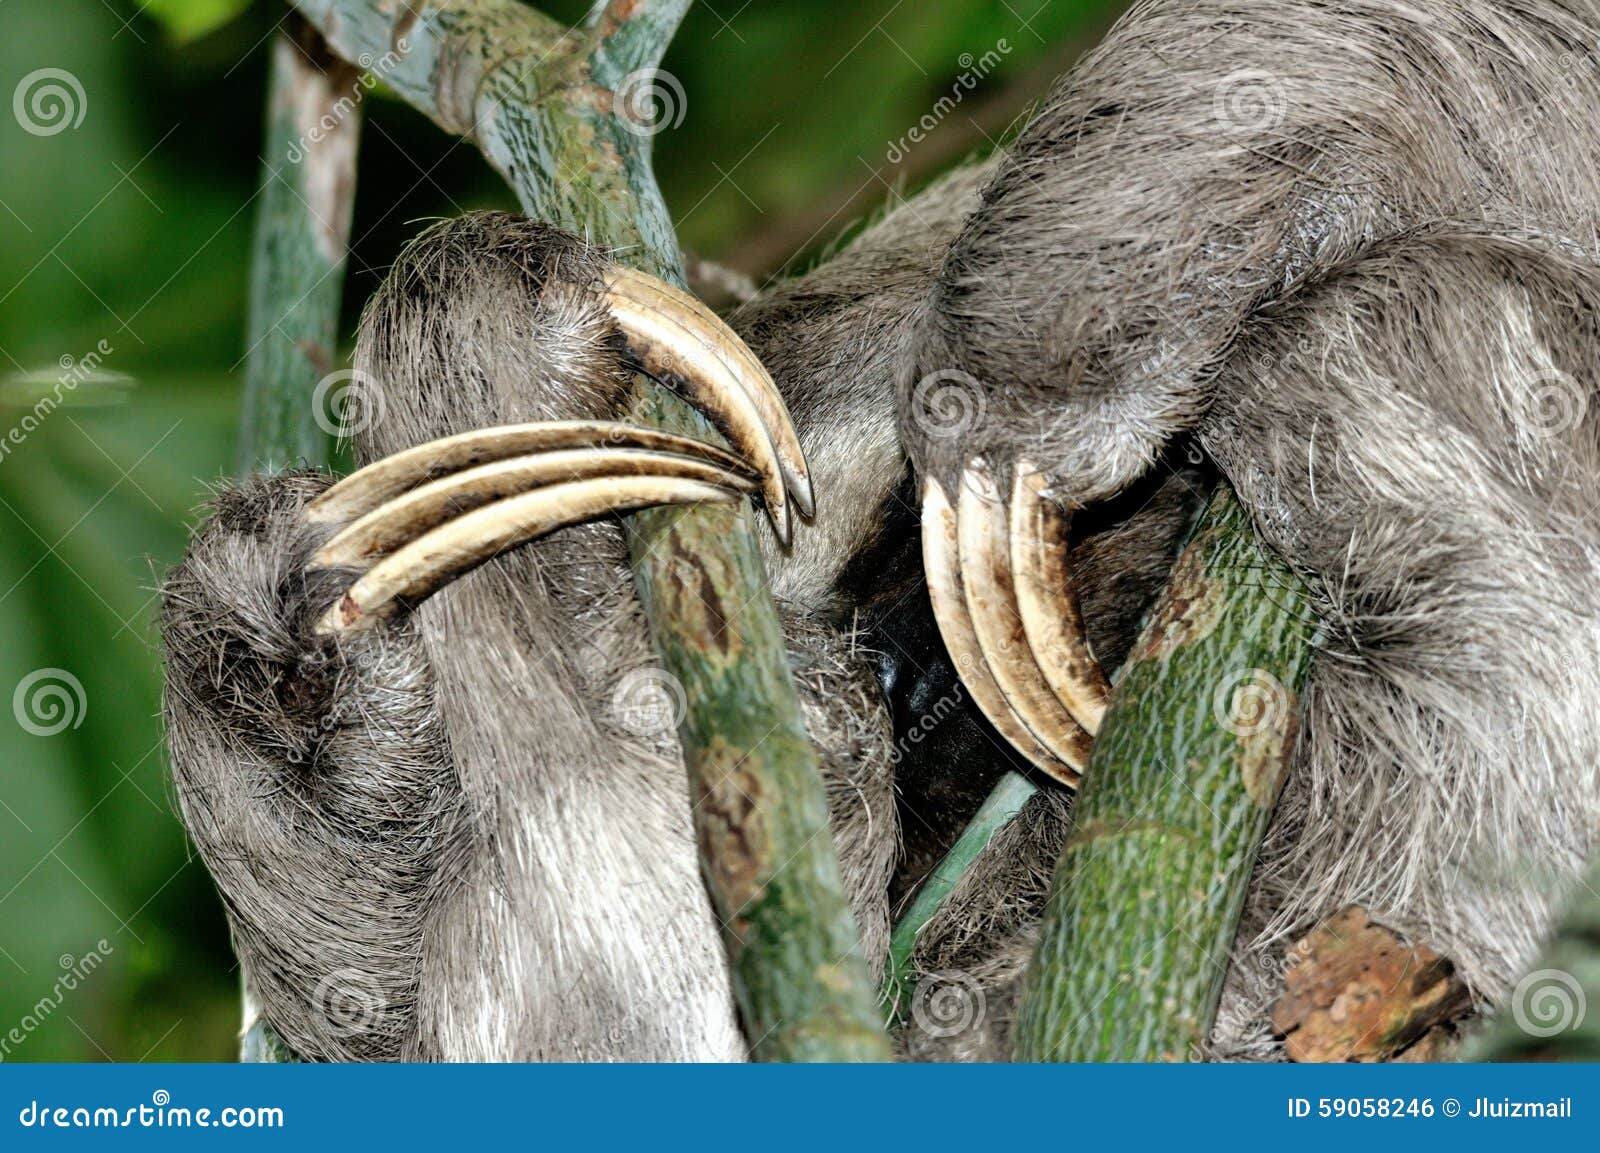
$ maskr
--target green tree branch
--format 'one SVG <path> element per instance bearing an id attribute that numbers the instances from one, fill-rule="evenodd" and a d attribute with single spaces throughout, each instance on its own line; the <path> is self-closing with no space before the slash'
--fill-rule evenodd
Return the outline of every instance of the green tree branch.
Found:
<path id="1" fill-rule="evenodd" d="M 1600 857 L 1576 886 L 1555 934 L 1534 967 L 1515 987 L 1507 1005 L 1500 1010 L 1490 1025 L 1467 1047 L 1468 1060 L 1502 1062 L 1600 1062 Z"/>
<path id="2" fill-rule="evenodd" d="M 1199 1058 L 1209 1037 L 1252 869 L 1294 745 L 1300 698 L 1315 642 L 1315 618 L 1299 580 L 1261 548 L 1245 512 L 1225 487 L 1216 494 L 1121 674 L 1075 807 L 1073 829 L 1059 864 L 1016 1032 L 1016 1055 L 1027 1061 L 1180 1061 Z"/>
<path id="3" fill-rule="evenodd" d="M 240 471 L 273 470 L 298 464 L 326 465 L 331 446 L 316 388 L 335 368 L 339 312 L 352 215 L 360 118 L 355 99 L 358 72 L 331 54 L 321 36 L 293 13 L 272 44 L 261 183 L 257 199 L 252 252 L 244 404 L 237 456 Z"/>

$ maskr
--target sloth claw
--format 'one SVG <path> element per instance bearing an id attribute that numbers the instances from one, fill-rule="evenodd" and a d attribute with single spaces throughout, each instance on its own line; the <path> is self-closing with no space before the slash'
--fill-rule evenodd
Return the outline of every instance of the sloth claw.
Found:
<path id="1" fill-rule="evenodd" d="M 731 454 L 671 434 L 634 430 L 625 442 L 634 447 L 715 458 L 733 471 L 750 472 L 757 478 L 765 507 L 779 541 L 787 545 L 791 536 L 790 499 L 804 518 L 815 514 L 814 490 L 798 437 L 781 394 L 758 358 L 720 318 L 692 295 L 644 274 L 615 264 L 606 270 L 599 288 L 631 366 L 677 392 L 701 409 L 735 449 Z M 563 422 L 475 432 L 436 441 L 386 459 L 336 485 L 307 511 L 313 519 L 342 523 L 370 512 L 385 500 L 445 473 L 526 453 L 611 446 L 618 426 L 602 422 Z"/>
<path id="2" fill-rule="evenodd" d="M 966 600 L 959 558 L 959 531 L 957 514 L 939 483 L 929 480 L 924 486 L 922 530 L 924 565 L 933 611 L 943 640 L 966 688 L 995 729 L 1020 753 L 1040 769 L 1066 784 L 1077 784 L 1078 769 L 1055 756 L 1037 738 L 1009 704 L 984 655 Z"/>
<path id="3" fill-rule="evenodd" d="M 1011 567 L 1021 623 L 1038 666 L 1057 699 L 1091 737 L 1098 733 L 1111 689 L 1102 668 L 1089 649 L 1072 579 L 1069 558 L 1070 514 L 1044 495 L 1045 479 L 1028 461 L 1020 461 L 1015 469 L 1010 509 L 1011 537 Z"/>
<path id="4" fill-rule="evenodd" d="M 484 493 L 508 482 L 508 477 L 534 472 L 539 458 L 517 458 L 505 463 L 513 467 L 491 478 L 451 478 L 425 486 L 376 511 L 335 537 L 312 561 L 312 567 L 359 567 L 378 553 L 385 553 L 361 574 L 315 626 L 319 634 L 346 634 L 366 630 L 425 600 L 461 576 L 506 551 L 560 529 L 608 515 L 661 505 L 735 501 L 748 492 L 750 482 L 730 473 L 717 480 L 695 479 L 687 468 L 680 476 L 663 471 L 637 472 L 633 460 L 607 474 L 603 463 L 590 470 L 594 475 L 547 484 L 497 498 Z M 470 471 L 483 475 L 497 466 Z M 407 529 L 421 530 L 408 539 Z M 471 510 L 454 516 L 461 506 Z"/>
<path id="5" fill-rule="evenodd" d="M 391 500 L 423 484 L 459 471 L 532 454 L 622 448 L 702 457 L 733 472 L 747 468 L 737 457 L 722 449 L 691 438 L 615 422 L 595 421 L 550 421 L 492 427 L 440 438 L 390 455 L 338 481 L 307 506 L 304 514 L 312 524 L 346 524 L 365 516 Z"/>
<path id="6" fill-rule="evenodd" d="M 967 605 L 984 659 L 1014 712 L 1057 759 L 1081 772 L 1086 762 L 1091 737 L 1057 697 L 1042 672 L 1024 628 L 1012 570 L 1005 505 L 986 469 L 980 464 L 967 469 L 958 503 L 959 558 Z"/>
<path id="7" fill-rule="evenodd" d="M 956 506 L 936 481 L 925 481 L 923 497 L 924 565 L 935 615 L 943 638 L 972 697 L 998 731 L 1038 768 L 1071 787 L 1078 784 L 1110 690 L 1085 641 L 1067 562 L 1069 515 L 1044 497 L 1042 478 L 1026 461 L 1017 466 L 1009 502 L 1003 499 L 986 465 L 977 461 L 964 473 Z"/>
<path id="8" fill-rule="evenodd" d="M 483 506 L 547 486 L 587 481 L 620 481 L 626 478 L 695 481 L 745 494 L 756 487 L 747 472 L 735 462 L 654 448 L 618 447 L 564 449 L 520 455 L 461 470 L 406 491 L 356 518 L 324 545 L 312 559 L 312 567 L 364 567 L 449 520 Z M 626 491 L 626 486 L 612 485 L 612 491 Z M 708 447 L 687 440 L 685 446 Z"/>
<path id="9" fill-rule="evenodd" d="M 791 418 L 769 374 L 733 331 L 694 297 L 663 282 L 617 265 L 605 272 L 600 288 L 632 366 L 681 393 L 703 411 L 734 447 L 732 452 L 686 437 L 617 423 L 577 421 L 509 425 L 445 437 L 387 457 L 342 480 L 306 508 L 308 522 L 342 526 L 311 560 L 310 568 L 351 568 L 362 574 L 317 624 L 321 634 L 363 630 L 417 603 L 498 554 L 561 528 L 611 514 L 660 505 L 734 501 L 759 490 L 779 541 L 790 541 L 790 501 L 807 518 L 815 511 L 812 484 Z"/>
<path id="10" fill-rule="evenodd" d="M 773 380 L 756 356 L 730 328 L 697 298 L 665 282 L 617 264 L 605 273 L 605 298 L 632 359 L 643 372 L 679 393 L 706 413 L 742 458 L 753 463 L 760 478 L 763 500 L 780 541 L 787 545 L 790 535 L 788 501 L 791 497 L 802 516 L 811 517 L 815 510 L 814 492 L 800 443 L 785 404 Z"/>

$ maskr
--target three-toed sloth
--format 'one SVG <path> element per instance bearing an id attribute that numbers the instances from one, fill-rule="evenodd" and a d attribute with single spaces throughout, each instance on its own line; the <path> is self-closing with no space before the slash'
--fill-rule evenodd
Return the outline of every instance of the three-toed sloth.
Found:
<path id="1" fill-rule="evenodd" d="M 1268 546 L 1308 581 L 1324 626 L 1289 779 L 1256 871 L 1212 1050 L 1222 1056 L 1271 1057 L 1271 966 L 1257 963 L 1318 919 L 1354 901 L 1451 960 L 1484 1004 L 1502 997 L 1547 928 L 1553 904 L 1594 844 L 1600 813 L 1600 193 L 1600 8 L 1584 0 L 1147 0 L 1050 93 L 1009 150 L 904 202 L 813 272 L 765 291 L 722 323 L 697 303 L 547 226 L 498 214 L 435 225 L 406 250 L 362 317 L 356 369 L 380 389 L 351 480 L 294 473 L 227 489 L 166 586 L 167 719 L 182 814 L 220 889 L 259 1011 L 305 1057 L 335 1059 L 739 1059 L 744 1053 L 716 921 L 697 872 L 687 785 L 671 724 L 642 724 L 632 698 L 653 664 L 618 525 L 606 514 L 659 503 L 758 498 L 770 513 L 762 542 L 807 723 L 821 754 L 837 845 L 868 961 L 881 967 L 891 914 L 1008 768 L 1045 784 L 918 945 L 924 967 L 969 973 L 989 998 L 981 1029 L 953 1039 L 908 1028 L 901 1042 L 913 1057 L 999 1057 L 1071 795 L 1106 690 L 1216 474 L 1234 487 Z M 639 370 L 683 391 L 722 427 L 728 450 L 615 424 Z M 1018 611 L 1049 635 L 1026 660 L 990 642 Z M 1023 581 L 1032 557 L 1072 587 Z"/>

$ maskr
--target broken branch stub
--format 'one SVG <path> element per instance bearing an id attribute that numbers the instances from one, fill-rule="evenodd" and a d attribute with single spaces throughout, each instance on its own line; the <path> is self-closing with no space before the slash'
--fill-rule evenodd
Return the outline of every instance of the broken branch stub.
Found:
<path id="1" fill-rule="evenodd" d="M 1285 991 L 1272 1010 L 1273 1027 L 1285 1040 L 1286 1055 L 1294 1062 L 1372 1062 L 1413 1059 L 1413 1049 L 1420 1059 L 1435 1060 L 1453 1046 L 1455 1023 L 1471 1013 L 1472 996 L 1450 962 L 1422 943 L 1408 943 L 1392 930 L 1372 920 L 1365 909 L 1352 905 L 1324 922 L 1293 947 L 1286 958 Z"/>

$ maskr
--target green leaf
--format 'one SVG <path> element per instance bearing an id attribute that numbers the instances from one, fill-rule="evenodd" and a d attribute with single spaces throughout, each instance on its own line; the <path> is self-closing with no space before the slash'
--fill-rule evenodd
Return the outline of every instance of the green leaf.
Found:
<path id="1" fill-rule="evenodd" d="M 178 44 L 185 44 L 204 37 L 226 25 L 242 14 L 250 5 L 253 0 L 147 0 L 143 7 L 143 13 L 153 17 L 165 27 L 170 38 Z"/>

